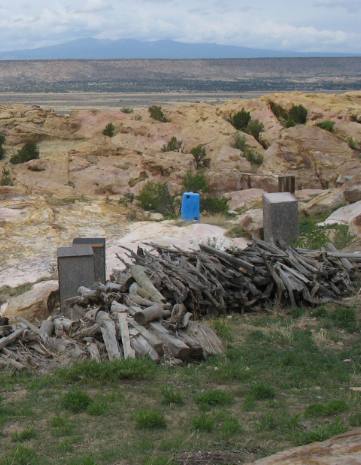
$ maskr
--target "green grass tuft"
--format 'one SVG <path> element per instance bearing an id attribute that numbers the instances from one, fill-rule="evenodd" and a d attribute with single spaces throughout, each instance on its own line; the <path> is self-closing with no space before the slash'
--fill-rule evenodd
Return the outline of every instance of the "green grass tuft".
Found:
<path id="1" fill-rule="evenodd" d="M 172 406 L 170 405 L 175 405 L 179 406 L 184 405 L 184 400 L 181 392 L 177 390 L 176 390 L 171 386 L 165 386 L 162 390 L 162 404 Z"/>
<path id="2" fill-rule="evenodd" d="M 218 389 L 211 389 L 213 390 L 208 390 L 196 396 L 195 400 L 198 405 L 203 408 L 206 408 L 220 406 L 224 406 L 232 404 L 233 400 L 232 394 L 226 391 Z"/>
<path id="3" fill-rule="evenodd" d="M 4 457 L 0 459 L 0 465 L 40 465 L 36 454 L 34 450 L 32 449 L 21 446 L 17 446 L 17 447 Z"/>
<path id="4" fill-rule="evenodd" d="M 319 426 L 312 430 L 300 433 L 296 437 L 296 444 L 301 445 L 308 444 L 313 442 L 324 441 L 330 438 L 330 437 L 344 433 L 347 429 L 345 425 L 338 419 L 335 422 Z"/>
<path id="5" fill-rule="evenodd" d="M 21 431 L 15 432 L 14 432 L 11 437 L 12 437 L 12 441 L 17 442 L 24 442 L 32 439 L 36 437 L 38 435 L 37 434 L 34 428 L 30 427 L 29 427 Z"/>
<path id="6" fill-rule="evenodd" d="M 193 430 L 200 432 L 204 432 L 209 433 L 213 431 L 215 427 L 215 419 L 209 415 L 205 414 L 192 418 L 192 426 Z"/>
<path id="7" fill-rule="evenodd" d="M 163 415 L 160 411 L 152 409 L 142 409 L 135 412 L 135 417 L 136 427 L 139 429 L 166 429 L 166 423 L 165 419 Z"/>
<path id="8" fill-rule="evenodd" d="M 319 417 L 330 416 L 338 414 L 347 411 L 349 407 L 345 401 L 341 400 L 334 400 L 324 404 L 319 403 L 308 406 L 304 413 L 306 417 Z"/>
<path id="9" fill-rule="evenodd" d="M 78 413 L 86 411 L 92 403 L 92 400 L 87 393 L 79 389 L 72 389 L 66 393 L 63 397 L 61 404 L 63 408 L 72 412 L 73 413 Z"/>
<path id="10" fill-rule="evenodd" d="M 148 380 L 153 378 L 156 372 L 156 364 L 148 359 L 126 359 L 100 363 L 93 361 L 85 361 L 74 365 L 68 368 L 58 370 L 57 375 L 58 379 L 70 382 L 90 382 L 95 381 L 103 383 L 108 382 L 115 382 L 121 380 Z"/>
<path id="11" fill-rule="evenodd" d="M 257 383 L 252 386 L 248 394 L 251 399 L 258 400 L 265 400 L 274 399 L 276 394 L 274 388 L 268 385 L 260 383 Z"/>

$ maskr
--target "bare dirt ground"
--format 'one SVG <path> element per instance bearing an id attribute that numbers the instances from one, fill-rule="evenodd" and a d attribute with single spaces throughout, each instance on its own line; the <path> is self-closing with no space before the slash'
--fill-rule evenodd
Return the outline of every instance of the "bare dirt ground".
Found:
<path id="1" fill-rule="evenodd" d="M 184 103 L 201 102 L 217 103 L 238 98 L 251 99 L 265 94 L 269 92 L 165 92 L 143 93 L 107 92 L 102 93 L 96 92 L 58 92 L 42 93 L 4 92 L 0 94 L 0 104 L 11 104 L 18 103 L 30 105 L 38 105 L 44 108 L 52 108 L 58 113 L 65 113 L 72 110 L 83 109 L 93 109 L 106 110 L 110 108 L 137 107 L 146 107 L 153 104 L 168 104 L 180 102 Z"/>

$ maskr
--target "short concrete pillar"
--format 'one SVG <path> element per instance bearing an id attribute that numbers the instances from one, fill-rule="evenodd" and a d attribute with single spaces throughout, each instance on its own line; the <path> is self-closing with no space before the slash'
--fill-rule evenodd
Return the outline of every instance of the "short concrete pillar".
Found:
<path id="1" fill-rule="evenodd" d="M 264 237 L 265 241 L 277 243 L 282 242 L 290 244 L 297 239 L 299 230 L 298 219 L 298 201 L 292 194 L 285 192 L 281 193 L 267 193 L 263 195 L 263 211 Z"/>
<path id="2" fill-rule="evenodd" d="M 65 299 L 77 296 L 77 291 L 80 286 L 90 287 L 95 283 L 94 260 L 94 255 L 93 250 L 90 246 L 84 245 L 79 245 L 71 247 L 64 247 L 58 248 L 57 255 L 60 302 L 61 308 L 63 308 Z"/>
<path id="3" fill-rule="evenodd" d="M 72 241 L 74 246 L 81 245 L 89 245 L 93 250 L 94 255 L 95 277 L 96 282 L 106 283 L 106 238 L 76 238 Z"/>
<path id="4" fill-rule="evenodd" d="M 289 192 L 293 194 L 295 193 L 296 189 L 296 177 L 293 175 L 285 175 L 281 176 L 278 176 L 278 191 L 281 192 Z"/>

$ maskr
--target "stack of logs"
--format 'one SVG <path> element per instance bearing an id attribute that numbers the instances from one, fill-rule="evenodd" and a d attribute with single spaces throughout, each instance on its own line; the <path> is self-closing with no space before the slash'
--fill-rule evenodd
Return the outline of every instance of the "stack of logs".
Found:
<path id="1" fill-rule="evenodd" d="M 130 261 L 145 268 L 154 285 L 169 302 L 182 303 L 195 317 L 210 316 L 233 312 L 241 312 L 275 306 L 290 306 L 318 305 L 334 301 L 352 294 L 355 289 L 355 283 L 361 264 L 361 253 L 339 253 L 331 243 L 323 250 L 309 250 L 287 247 L 281 248 L 261 240 L 255 240 L 244 250 L 234 249 L 225 252 L 202 244 L 199 251 L 183 251 L 177 248 L 169 248 L 153 244 L 147 244 L 151 251 L 141 248 L 135 253 L 129 249 L 125 249 Z M 130 265 L 119 257 L 129 271 Z M 118 281 L 122 281 L 122 276 L 117 276 Z"/>
<path id="2" fill-rule="evenodd" d="M 125 265 L 125 270 L 114 273 L 111 281 L 105 284 L 95 284 L 92 289 L 80 287 L 77 296 L 67 300 L 59 315 L 51 316 L 39 325 L 34 324 L 20 318 L 12 325 L 5 319 L 0 319 L 0 367 L 9 366 L 15 369 L 34 367 L 47 369 L 70 361 L 89 358 L 97 361 L 139 357 L 149 357 L 155 361 L 165 360 L 171 363 L 202 359 L 223 352 L 222 343 L 208 324 L 200 319 L 205 316 L 216 316 L 232 312 L 242 312 L 277 306 L 317 305 L 328 302 L 338 301 L 354 292 L 357 273 L 361 265 L 361 253 L 340 253 L 331 246 L 319 251 L 279 247 L 256 239 L 246 249 L 221 251 L 202 244 L 198 251 L 183 251 L 179 249 L 147 244 L 148 249 L 138 248 L 137 253 L 127 249 L 128 261 L 118 257 Z"/>

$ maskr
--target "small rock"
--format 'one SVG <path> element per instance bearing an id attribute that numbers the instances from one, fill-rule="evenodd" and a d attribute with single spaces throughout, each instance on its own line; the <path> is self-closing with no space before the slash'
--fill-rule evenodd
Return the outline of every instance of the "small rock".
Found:
<path id="1" fill-rule="evenodd" d="M 357 185 L 356 185 L 346 188 L 344 192 L 344 197 L 347 203 L 352 203 L 357 202 L 361 200 L 361 185 L 359 184 Z"/>
<path id="2" fill-rule="evenodd" d="M 35 159 L 37 160 L 32 160 L 26 163 L 27 169 L 31 171 L 37 172 L 41 172 L 46 170 L 47 168 L 47 163 L 45 160 L 41 160 Z"/>

